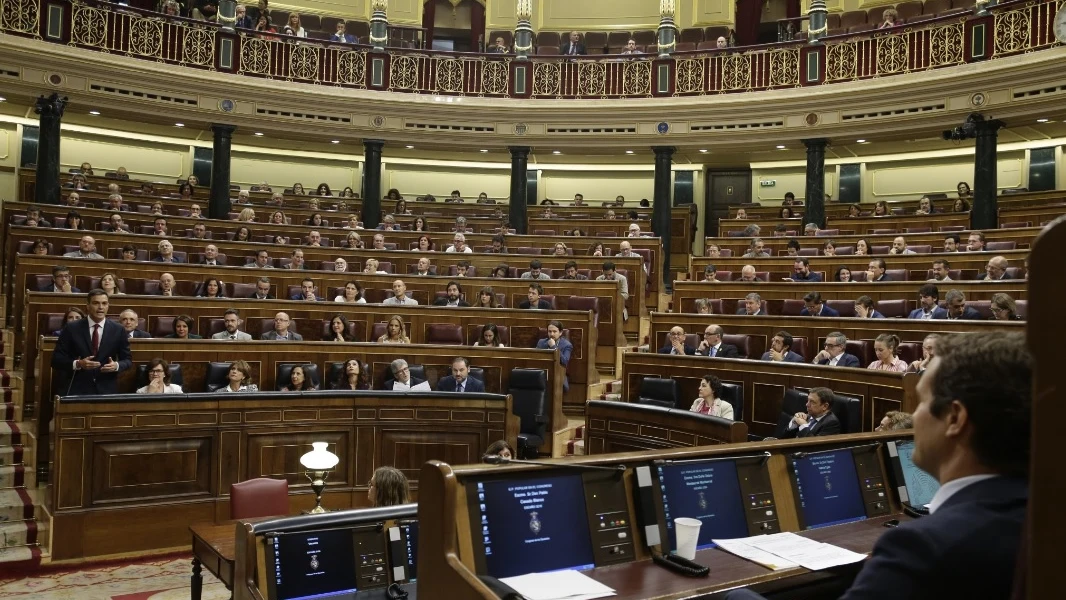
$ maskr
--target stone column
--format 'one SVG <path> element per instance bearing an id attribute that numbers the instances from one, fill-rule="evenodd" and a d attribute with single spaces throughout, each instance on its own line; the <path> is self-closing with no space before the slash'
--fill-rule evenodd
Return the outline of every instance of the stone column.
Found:
<path id="1" fill-rule="evenodd" d="M 652 225 L 654 233 L 661 239 L 662 271 L 663 290 L 667 293 L 672 293 L 672 283 L 670 269 L 671 261 L 670 257 L 671 237 L 671 187 L 672 156 L 677 148 L 665 146 L 651 148 L 655 153 L 655 165 L 653 210 Z"/>
<path id="2" fill-rule="evenodd" d="M 228 32 L 234 32 L 236 19 L 235 14 L 237 4 L 236 0 L 219 0 L 218 5 L 218 22 L 222 29 Z"/>
<path id="3" fill-rule="evenodd" d="M 670 54 L 675 50 L 677 30 L 674 22 L 675 8 L 675 0 L 660 0 L 660 22 L 657 33 L 658 41 L 659 58 L 664 59 L 669 58 Z"/>
<path id="4" fill-rule="evenodd" d="M 527 176 L 529 147 L 517 147 L 513 146 L 509 148 L 511 155 L 511 167 L 510 194 L 508 214 L 509 221 L 518 234 L 526 234 L 528 229 L 527 221 L 528 187 Z"/>
<path id="5" fill-rule="evenodd" d="M 825 36 L 827 32 L 827 16 L 828 12 L 825 0 L 813 0 L 808 11 L 809 20 L 808 29 L 808 43 L 820 43 L 820 38 Z"/>
<path id="6" fill-rule="evenodd" d="M 230 188 L 231 182 L 231 155 L 232 135 L 237 126 L 222 124 L 212 124 L 213 137 L 213 153 L 211 165 L 210 194 L 208 209 L 208 216 L 212 219 L 229 219 L 228 214 L 231 209 Z"/>
<path id="7" fill-rule="evenodd" d="M 529 61 L 528 55 L 533 49 L 533 30 L 531 25 L 532 11 L 532 0 L 517 0 L 516 13 L 518 20 L 514 34 L 514 51 L 517 56 L 516 61 Z"/>
<path id="8" fill-rule="evenodd" d="M 997 197 L 998 185 L 997 176 L 998 172 L 997 153 L 998 130 L 1006 125 L 1003 121 L 993 119 L 985 120 L 981 115 L 976 115 L 975 124 L 975 135 L 976 139 L 973 190 L 974 195 L 971 210 L 971 229 L 996 229 L 998 225 L 998 214 Z"/>
<path id="9" fill-rule="evenodd" d="M 385 140 L 364 139 L 364 150 L 363 183 L 363 205 L 362 216 L 364 229 L 376 229 L 381 222 L 381 155 Z"/>
<path id="10" fill-rule="evenodd" d="M 388 0 L 372 0 L 372 15 L 370 25 L 370 43 L 374 49 L 379 51 L 384 50 L 388 40 L 388 21 L 387 16 Z"/>
<path id="11" fill-rule="evenodd" d="M 61 121 L 68 98 L 53 93 L 48 97 L 40 96 L 35 103 L 35 112 L 40 115 L 39 126 L 39 138 L 36 165 L 35 202 L 39 204 L 60 204 L 60 131 Z"/>
<path id="12" fill-rule="evenodd" d="M 807 148 L 807 155 L 804 214 L 803 224 L 814 223 L 820 228 L 825 228 L 826 223 L 825 218 L 824 160 L 827 140 L 823 138 L 802 140 Z M 798 233 L 803 236 L 803 231 Z"/>

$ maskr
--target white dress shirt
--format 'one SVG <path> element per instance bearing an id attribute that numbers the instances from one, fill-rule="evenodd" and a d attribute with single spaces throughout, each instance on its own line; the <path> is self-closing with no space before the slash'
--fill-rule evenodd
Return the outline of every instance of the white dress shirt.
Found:
<path id="1" fill-rule="evenodd" d="M 984 480 L 1000 476 L 995 474 L 982 474 L 958 478 L 942 485 L 936 492 L 927 507 L 932 515 L 937 510 L 955 494 L 969 486 Z"/>

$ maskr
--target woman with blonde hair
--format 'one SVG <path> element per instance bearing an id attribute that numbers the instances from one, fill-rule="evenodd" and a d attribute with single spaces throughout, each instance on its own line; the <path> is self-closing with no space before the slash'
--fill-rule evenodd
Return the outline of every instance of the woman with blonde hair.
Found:
<path id="1" fill-rule="evenodd" d="M 290 15 L 287 23 L 282 30 L 284 34 L 302 38 L 307 38 L 307 33 L 301 24 L 300 15 L 294 12 Z"/>
<path id="2" fill-rule="evenodd" d="M 410 337 L 407 335 L 405 323 L 400 315 L 394 315 L 388 319 L 386 326 L 386 332 L 378 338 L 377 343 L 394 344 L 410 344 Z"/>
<path id="3" fill-rule="evenodd" d="M 241 210 L 238 216 L 238 222 L 255 222 L 256 218 L 256 214 L 254 210 L 250 208 L 246 208 Z"/>

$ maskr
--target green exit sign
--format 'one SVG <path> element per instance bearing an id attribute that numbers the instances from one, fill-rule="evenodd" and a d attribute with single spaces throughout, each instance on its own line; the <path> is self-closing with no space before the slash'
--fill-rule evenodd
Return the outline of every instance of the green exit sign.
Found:
<path id="1" fill-rule="evenodd" d="M 760 187 L 772 187 L 776 186 L 776 180 L 760 180 Z"/>

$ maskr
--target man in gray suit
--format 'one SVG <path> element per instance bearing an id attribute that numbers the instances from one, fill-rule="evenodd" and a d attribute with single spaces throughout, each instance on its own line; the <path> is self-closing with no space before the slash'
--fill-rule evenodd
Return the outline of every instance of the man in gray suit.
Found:
<path id="1" fill-rule="evenodd" d="M 96 252 L 95 241 L 93 237 L 86 235 L 81 238 L 79 244 L 79 250 L 70 252 L 63 254 L 64 258 L 78 258 L 99 259 L 103 259 L 104 257 Z"/>
<path id="2" fill-rule="evenodd" d="M 617 272 L 613 261 L 605 261 L 602 266 L 602 274 L 596 277 L 596 281 L 619 281 L 620 293 L 624 303 L 629 298 L 628 284 L 627 277 Z M 623 305 L 623 319 L 628 321 L 628 310 Z"/>
<path id="3" fill-rule="evenodd" d="M 261 340 L 280 341 L 302 341 L 303 339 L 300 334 L 290 330 L 291 319 L 287 313 L 283 312 L 278 312 L 274 318 L 274 330 L 261 334 Z"/>
<path id="4" fill-rule="evenodd" d="M 233 308 L 225 310 L 224 317 L 225 330 L 213 335 L 211 339 L 218 340 L 249 341 L 253 340 L 252 336 L 245 332 L 238 330 L 242 322 L 239 316 L 239 311 Z"/>

